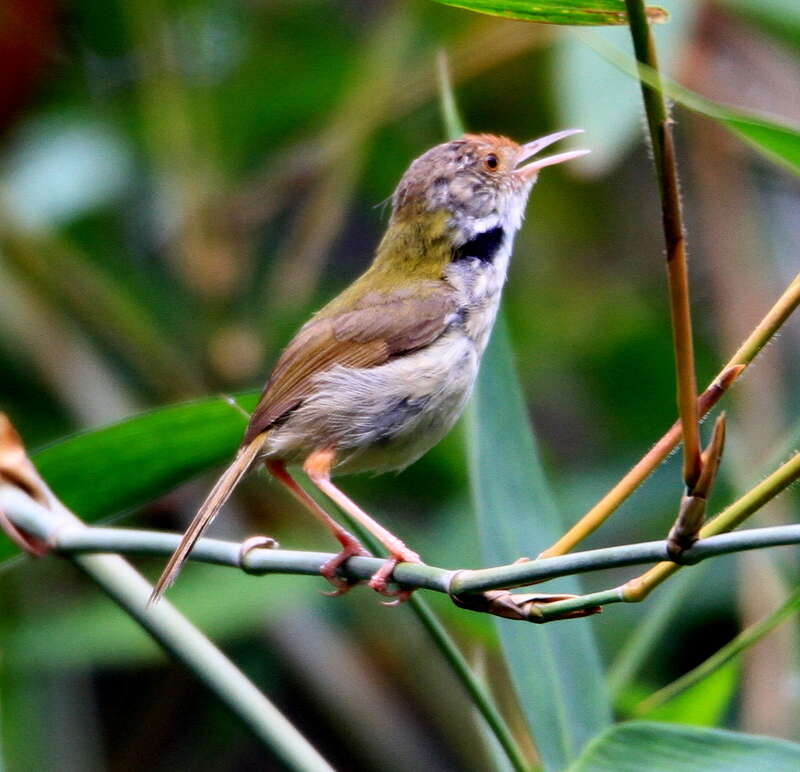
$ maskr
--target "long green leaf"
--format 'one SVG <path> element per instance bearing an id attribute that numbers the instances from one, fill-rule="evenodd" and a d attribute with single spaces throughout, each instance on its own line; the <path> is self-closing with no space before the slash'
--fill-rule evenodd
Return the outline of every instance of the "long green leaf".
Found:
<path id="1" fill-rule="evenodd" d="M 627 16 L 623 0 L 435 0 L 443 4 L 491 15 L 532 22 L 556 24 L 592 26 L 609 25 L 623 25 L 627 23 Z M 648 16 L 655 21 L 665 21 L 668 14 L 660 7 L 648 7 Z"/>
<path id="2" fill-rule="evenodd" d="M 730 711 L 731 705 L 735 699 L 741 676 L 741 663 L 737 660 L 731 660 L 721 667 L 714 670 L 703 680 L 697 681 L 680 693 L 656 706 L 651 710 L 640 710 L 638 705 L 628 715 L 652 721 L 667 722 L 703 727 L 715 727 L 721 725 Z"/>
<path id="3" fill-rule="evenodd" d="M 667 96 L 691 110 L 717 121 L 772 161 L 795 173 L 800 175 L 800 128 L 781 118 L 774 118 L 712 101 L 663 76 L 659 77 L 652 69 L 640 64 L 597 35 L 580 33 L 580 37 L 603 57 L 628 74 L 655 88 L 661 87 Z"/>
<path id="4" fill-rule="evenodd" d="M 469 461 L 475 504 L 485 560 L 490 565 L 508 563 L 520 557 L 534 557 L 556 540 L 563 528 L 542 472 L 513 360 L 505 326 L 500 319 L 484 359 L 467 421 Z M 585 743 L 611 722 L 609 698 L 589 620 L 559 622 L 538 627 L 497 619 L 499 635 L 517 693 L 546 769 L 561 770 L 578 755 Z M 581 593 L 576 577 L 558 580 L 558 592 Z"/>
<path id="5" fill-rule="evenodd" d="M 605 732 L 588 746 L 577 762 L 569 767 L 569 772 L 692 772 L 752 772 L 759 770 L 774 772 L 796 772 L 800 767 L 800 745 L 782 740 L 712 729 L 702 729 L 650 722 L 630 722 L 618 725 Z"/>
<path id="6" fill-rule="evenodd" d="M 63 503 L 89 522 L 138 506 L 231 458 L 241 439 L 247 420 L 242 411 L 221 397 L 217 397 L 153 410 L 109 426 L 75 435 L 47 447 L 34 454 L 33 459 L 40 473 Z M 19 551 L 4 535 L 0 535 L 0 561 L 15 554 Z M 237 402 L 245 411 L 253 409 L 257 401 L 258 393 L 250 393 L 237 398 Z"/>

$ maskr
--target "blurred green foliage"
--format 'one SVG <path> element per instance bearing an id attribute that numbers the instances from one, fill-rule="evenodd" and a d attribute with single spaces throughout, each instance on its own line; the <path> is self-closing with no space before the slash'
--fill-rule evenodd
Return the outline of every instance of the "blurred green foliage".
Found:
<path id="1" fill-rule="evenodd" d="M 9 5 L 0 17 L 0 55 L 12 77 L 0 80 L 0 399 L 31 448 L 162 405 L 258 387 L 293 329 L 364 267 L 386 221 L 385 201 L 410 160 L 441 139 L 435 59 L 444 48 L 467 127 L 527 140 L 552 129 L 581 124 L 593 153 L 582 163 L 548 170 L 534 192 L 505 296 L 509 334 L 549 483 L 563 517 L 572 523 L 674 420 L 674 382 L 657 197 L 642 137 L 638 87 L 562 28 L 491 19 L 429 2 L 298 2 L 37 0 Z M 484 769 L 488 758 L 480 733 L 467 732 L 472 709 L 406 609 L 384 609 L 362 589 L 334 601 L 317 598 L 321 583 L 299 578 L 258 579 L 190 566 L 177 589 L 178 602 L 219 642 L 339 769 Z M 112 608 L 55 559 L 6 567 L 1 588 L 5 611 L 0 630 L 0 753 L 10 769 L 151 769 L 264 767 L 261 748 Z M 799 185 L 708 120 L 675 109 L 689 223 L 699 377 L 710 378 L 797 271 Z M 696 665 L 767 608 L 776 608 L 797 575 L 790 550 L 761 559 L 717 560 L 699 587 L 675 599 L 666 585 L 645 607 L 614 607 L 597 619 L 561 624 L 592 626 L 608 664 L 663 607 L 661 621 L 618 690 L 619 709 Z M 800 120 L 797 14 L 792 3 L 688 3 L 664 2 L 673 21 L 654 30 L 672 78 L 711 100 Z M 472 517 L 462 436 L 457 432 L 399 477 L 346 479 L 346 489 L 438 566 L 478 566 L 483 562 Z M 793 620 L 760 644 L 742 664 L 696 686 L 695 705 L 678 708 L 684 720 L 800 739 L 796 705 L 796 625 Z M 787 440 L 798 405 L 798 325 L 795 319 L 727 401 L 731 428 L 725 474 L 711 511 L 741 490 Z M 235 411 L 217 398 L 209 406 L 207 433 L 181 435 L 175 426 L 156 448 L 117 433 L 131 495 L 112 509 L 139 504 L 146 471 L 176 453 L 206 467 L 221 458 L 240 421 Z M 331 548 L 325 535 L 281 492 L 254 475 L 214 529 L 222 535 L 268 532 L 290 548 Z M 621 543 L 661 537 L 675 513 L 679 471 L 672 460 L 591 542 Z M 433 603 L 487 678 L 524 744 L 523 722 L 490 621 Z M 208 484 L 189 483 L 126 516 L 126 525 L 178 529 L 187 521 Z M 66 466 L 64 445 L 41 453 L 76 491 L 102 496 L 103 445 Z M 790 493 L 763 513 L 764 522 L 797 517 L 797 493 Z M 630 575 L 618 572 L 585 582 L 591 590 Z M 625 28 L 601 33 L 627 47 Z"/>

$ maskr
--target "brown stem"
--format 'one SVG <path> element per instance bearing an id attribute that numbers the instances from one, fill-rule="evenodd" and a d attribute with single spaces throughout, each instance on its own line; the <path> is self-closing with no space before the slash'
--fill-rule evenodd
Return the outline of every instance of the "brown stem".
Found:
<path id="1" fill-rule="evenodd" d="M 668 117 L 660 126 L 660 136 L 662 167 L 662 217 L 667 253 L 667 266 L 674 349 L 677 375 L 677 398 L 684 439 L 683 475 L 687 490 L 692 490 L 702 472 L 701 452 L 697 404 L 691 315 L 689 296 L 689 282 L 686 255 L 686 245 L 671 125 Z"/>
<path id="2" fill-rule="evenodd" d="M 685 244 L 685 234 L 671 120 L 667 104 L 659 83 L 654 87 L 640 80 L 661 199 L 663 229 L 665 238 L 673 341 L 676 366 L 677 400 L 684 438 L 683 476 L 689 495 L 702 472 L 701 448 L 697 407 L 697 392 L 694 359 L 688 273 Z M 643 0 L 626 0 L 630 29 L 637 60 L 652 69 L 660 80 L 655 44 Z"/>

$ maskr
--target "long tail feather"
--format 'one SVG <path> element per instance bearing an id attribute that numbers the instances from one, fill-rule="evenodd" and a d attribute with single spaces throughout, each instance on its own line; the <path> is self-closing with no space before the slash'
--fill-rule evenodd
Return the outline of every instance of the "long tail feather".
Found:
<path id="1" fill-rule="evenodd" d="M 184 535 L 178 547 L 169 560 L 162 574 L 154 587 L 147 604 L 152 604 L 158 601 L 175 580 L 193 547 L 225 503 L 254 461 L 266 440 L 267 434 L 263 431 L 240 449 L 232 463 L 220 477 L 206 498 Z"/>

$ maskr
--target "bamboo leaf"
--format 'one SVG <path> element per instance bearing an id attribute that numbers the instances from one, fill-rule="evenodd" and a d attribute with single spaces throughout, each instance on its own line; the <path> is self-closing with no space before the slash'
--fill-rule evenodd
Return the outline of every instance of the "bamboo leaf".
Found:
<path id="1" fill-rule="evenodd" d="M 721 667 L 713 671 L 703 680 L 696 682 L 685 690 L 648 711 L 642 711 L 635 707 L 631 714 L 648 720 L 711 727 L 719 726 L 724 720 L 735 698 L 741 675 L 741 663 L 737 660 L 731 660 Z"/>
<path id="2" fill-rule="evenodd" d="M 33 460 L 43 478 L 62 502 L 86 521 L 91 522 L 142 504 L 231 458 L 240 442 L 247 420 L 244 414 L 221 396 L 157 409 L 105 427 L 71 436 L 33 454 Z M 15 554 L 19 551 L 4 535 L 0 535 L 0 561 Z M 237 402 L 245 411 L 253 409 L 257 401 L 258 393 L 250 393 L 237 398 Z"/>
<path id="3" fill-rule="evenodd" d="M 627 21 L 624 0 L 435 0 L 443 4 L 490 15 L 525 21 L 542 23 L 591 26 L 608 25 L 625 25 Z M 659 22 L 667 21 L 668 15 L 661 7 L 648 7 L 648 15 L 651 20 Z"/>
<path id="4" fill-rule="evenodd" d="M 641 65 L 599 36 L 581 33 L 581 38 L 604 58 L 634 78 L 638 78 L 653 88 L 661 88 L 666 95 L 690 110 L 716 120 L 769 159 L 796 174 L 800 174 L 800 128 L 791 124 L 786 119 L 763 115 L 736 107 L 717 103 L 698 94 L 663 76 L 659 77 L 651 68 Z"/>
<path id="5" fill-rule="evenodd" d="M 506 564 L 520 557 L 534 557 L 557 539 L 563 528 L 543 475 L 514 365 L 505 326 L 500 319 L 484 359 L 467 421 L 469 462 L 475 506 L 486 565 Z M 529 723 L 545 769 L 562 770 L 575 758 L 585 743 L 611 722 L 609 699 L 589 620 L 564 622 L 535 627 L 497 619 L 499 635 L 520 703 Z M 582 592 L 576 577 L 558 580 L 557 591 L 569 593 Z"/>
<path id="6" fill-rule="evenodd" d="M 713 729 L 704 729 L 651 722 L 629 722 L 617 725 L 606 731 L 589 745 L 576 763 L 569 767 L 569 772 L 677 772 L 748 772 L 761 769 L 771 772 L 793 772 L 800 767 L 800 745 L 783 740 Z"/>

